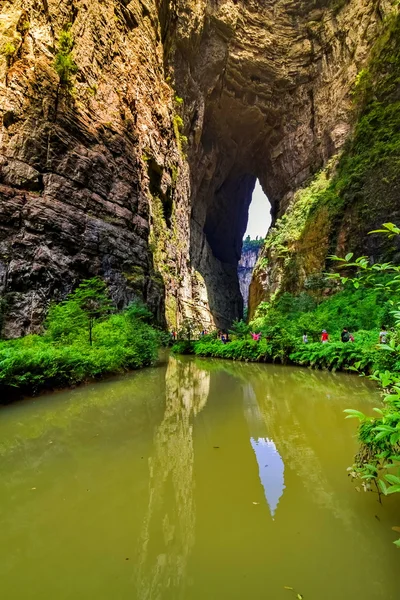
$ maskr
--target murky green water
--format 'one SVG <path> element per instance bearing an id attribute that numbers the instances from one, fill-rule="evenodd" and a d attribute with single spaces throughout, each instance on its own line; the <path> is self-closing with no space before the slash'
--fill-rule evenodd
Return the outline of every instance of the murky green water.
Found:
<path id="1" fill-rule="evenodd" d="M 0 410 L 0 537 L 0 592 L 2 600 L 176 600 L 295 600 L 298 593 L 306 600 L 400 599 L 400 553 L 391 542 L 397 537 L 390 527 L 400 524 L 400 504 L 394 496 L 379 505 L 374 494 L 357 493 L 345 473 L 356 449 L 354 421 L 344 421 L 342 410 L 348 406 L 370 412 L 380 396 L 369 383 L 356 377 L 313 372 L 301 369 L 214 361 L 170 358 L 168 364 L 113 380 L 9 406 Z"/>

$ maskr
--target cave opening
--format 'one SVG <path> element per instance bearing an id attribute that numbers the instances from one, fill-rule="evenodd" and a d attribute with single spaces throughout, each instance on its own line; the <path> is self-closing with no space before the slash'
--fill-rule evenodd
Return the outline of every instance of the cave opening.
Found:
<path id="1" fill-rule="evenodd" d="M 263 189 L 259 180 L 257 179 L 252 195 L 251 201 L 248 212 L 248 217 L 247 226 L 243 242 L 242 253 L 238 265 L 238 275 L 240 292 L 243 300 L 244 316 L 247 316 L 249 297 L 249 293 L 253 272 L 255 267 L 265 238 L 271 225 L 272 218 L 271 213 L 272 207 Z"/>
<path id="2" fill-rule="evenodd" d="M 244 239 L 249 238 L 253 240 L 265 238 L 271 225 L 272 220 L 271 211 L 272 207 L 270 202 L 261 185 L 260 181 L 257 179 L 253 192 L 249 208 L 247 226 Z"/>
<path id="3" fill-rule="evenodd" d="M 247 306 L 248 290 L 258 253 L 253 258 L 254 265 L 247 269 L 246 289 L 241 289 L 240 275 L 239 270 L 245 235 L 250 235 L 251 239 L 264 238 L 270 226 L 274 212 L 273 207 L 266 194 L 268 187 L 264 177 L 260 177 L 260 182 L 254 173 L 249 172 L 245 165 L 236 164 L 226 173 L 214 172 L 214 177 L 199 192 L 192 206 L 191 235 L 191 246 L 193 263 L 205 281 L 210 309 L 217 327 L 225 329 L 229 327 L 233 320 L 243 318 L 244 310 Z M 219 182 L 218 175 L 222 175 Z"/>

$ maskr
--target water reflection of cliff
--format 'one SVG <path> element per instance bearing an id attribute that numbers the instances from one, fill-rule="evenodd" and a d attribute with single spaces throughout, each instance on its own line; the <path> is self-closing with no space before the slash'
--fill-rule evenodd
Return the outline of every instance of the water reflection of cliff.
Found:
<path id="1" fill-rule="evenodd" d="M 185 574 L 190 553 L 194 544 L 195 518 L 193 462 L 194 462 L 192 418 L 202 410 L 207 402 L 210 384 L 210 375 L 207 371 L 201 370 L 192 362 L 180 361 L 171 356 L 166 373 L 166 404 L 164 417 L 155 434 L 153 455 L 149 462 L 150 473 L 148 510 L 143 523 L 137 569 L 137 600 L 159 600 L 163 598 L 184 598 L 187 582 Z"/>

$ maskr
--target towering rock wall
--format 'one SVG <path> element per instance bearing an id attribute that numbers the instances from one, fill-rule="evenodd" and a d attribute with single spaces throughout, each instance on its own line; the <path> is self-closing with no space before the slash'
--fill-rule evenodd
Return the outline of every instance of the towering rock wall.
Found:
<path id="1" fill-rule="evenodd" d="M 116 307 L 121 308 L 136 297 L 148 303 L 160 322 L 165 323 L 165 305 L 171 325 L 196 296 L 195 310 L 200 313 L 207 304 L 204 285 L 189 265 L 189 198 L 188 167 L 180 150 L 173 91 L 166 81 L 157 5 L 153 2 L 138 2 L 66 0 L 17 0 L 2 2 L 0 10 L 0 113 L 2 120 L 0 143 L 0 287 L 5 336 L 13 336 L 39 330 L 50 300 L 61 300 L 81 279 L 100 274 L 108 281 Z M 70 89 L 60 83 L 54 64 L 60 34 L 69 23 L 74 46 L 72 56 L 79 69 Z"/>
<path id="2" fill-rule="evenodd" d="M 254 183 L 258 176 L 277 216 L 285 214 L 296 189 L 341 148 L 351 128 L 350 90 L 358 72 L 366 63 L 390 4 L 384 0 L 350 0 L 345 3 L 320 0 L 309 7 L 302 1 L 208 0 L 101 0 L 5 0 L 0 8 L 0 278 L 3 332 L 7 337 L 38 330 L 51 299 L 62 299 L 80 279 L 98 274 L 105 277 L 119 309 L 136 297 L 146 301 L 160 320 L 176 327 L 186 316 L 208 326 L 226 327 L 243 309 L 236 271 Z M 69 22 L 74 43 L 72 55 L 78 67 L 71 91 L 61 84 L 53 65 L 60 33 Z"/>
<path id="3" fill-rule="evenodd" d="M 400 223 L 400 173 L 398 168 L 400 155 L 400 18 L 398 10 L 393 10 L 386 18 L 379 36 L 373 46 L 368 63 L 358 74 L 353 90 L 353 129 L 342 152 L 330 160 L 321 171 L 314 176 L 291 197 L 284 213 L 275 223 L 269 233 L 254 274 L 250 290 L 250 318 L 255 314 L 258 304 L 263 300 L 269 300 L 281 292 L 299 293 L 305 290 L 320 298 L 332 292 L 332 281 L 329 286 L 324 273 L 338 265 L 328 259 L 333 253 L 343 257 L 347 252 L 368 256 L 373 262 L 400 261 L 400 242 L 378 234 L 368 235 L 371 231 L 381 229 L 382 223 L 390 221 Z"/>

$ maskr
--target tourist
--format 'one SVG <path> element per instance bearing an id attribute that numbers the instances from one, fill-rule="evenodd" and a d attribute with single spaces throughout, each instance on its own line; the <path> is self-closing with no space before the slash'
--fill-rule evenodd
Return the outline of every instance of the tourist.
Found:
<path id="1" fill-rule="evenodd" d="M 329 339 L 329 336 L 326 330 L 322 330 L 321 341 L 323 343 L 328 343 Z"/>
<path id="2" fill-rule="evenodd" d="M 343 330 L 341 334 L 341 341 L 344 343 L 346 343 L 350 341 L 350 335 L 347 329 L 345 328 L 343 328 Z"/>
<path id="3" fill-rule="evenodd" d="M 351 342 L 353 343 L 355 340 L 354 336 L 352 336 L 354 335 L 350 333 L 349 335 L 350 341 Z"/>
<path id="4" fill-rule="evenodd" d="M 258 342 L 259 341 L 261 337 L 261 333 L 259 333 L 251 332 L 251 335 L 253 340 Z"/>
<path id="5" fill-rule="evenodd" d="M 306 332 L 305 331 L 302 337 L 303 341 L 303 343 L 307 344 L 308 342 L 308 336 Z"/>
<path id="6" fill-rule="evenodd" d="M 381 330 L 379 334 L 379 343 L 382 344 L 387 344 L 388 337 L 388 333 L 385 326 L 383 325 L 382 324 Z"/>

